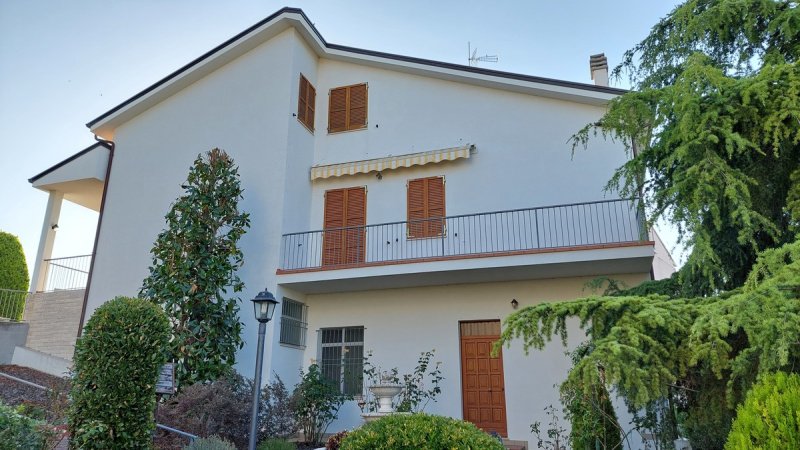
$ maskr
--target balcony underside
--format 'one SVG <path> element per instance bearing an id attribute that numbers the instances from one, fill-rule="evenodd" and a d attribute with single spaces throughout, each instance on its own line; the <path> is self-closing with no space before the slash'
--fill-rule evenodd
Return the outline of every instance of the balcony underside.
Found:
<path id="1" fill-rule="evenodd" d="M 360 264 L 356 267 L 316 268 L 278 271 L 278 284 L 308 294 L 314 294 L 455 284 L 507 281 L 631 273 L 646 273 L 650 271 L 653 257 L 653 241 L 643 241 L 611 244 L 564 247 L 553 249 L 538 249 L 501 253 L 430 258 L 425 260 L 387 261 Z"/>

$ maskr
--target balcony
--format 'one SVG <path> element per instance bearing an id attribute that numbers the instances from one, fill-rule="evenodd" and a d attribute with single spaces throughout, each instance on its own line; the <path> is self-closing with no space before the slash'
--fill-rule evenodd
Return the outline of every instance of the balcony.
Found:
<path id="1" fill-rule="evenodd" d="M 573 276 L 591 274 L 648 271 L 653 251 L 637 200 L 621 199 L 461 215 L 411 222 L 407 221 L 284 234 L 282 242 L 279 283 L 310 293 L 336 291 L 347 286 L 347 280 L 363 279 L 358 288 L 409 286 L 408 278 L 413 275 L 412 285 L 448 284 L 462 279 L 475 282 L 502 279 L 524 279 L 537 276 Z M 544 269 L 544 266 L 583 262 L 588 264 L 604 260 L 617 262 L 617 267 L 573 267 L 569 270 Z M 540 266 L 535 274 L 528 269 L 534 266 Z"/>

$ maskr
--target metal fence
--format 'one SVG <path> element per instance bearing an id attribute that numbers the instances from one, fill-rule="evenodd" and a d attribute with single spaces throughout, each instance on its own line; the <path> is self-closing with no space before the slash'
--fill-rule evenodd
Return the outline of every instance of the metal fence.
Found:
<path id="1" fill-rule="evenodd" d="M 45 282 L 44 291 L 85 289 L 88 279 L 88 274 L 91 261 L 91 255 L 82 255 L 70 257 L 54 258 L 44 260 Z"/>
<path id="2" fill-rule="evenodd" d="M 430 258 L 518 252 L 532 250 L 635 242 L 647 240 L 647 233 L 640 203 L 637 199 L 621 199 L 462 215 L 416 221 L 408 221 L 285 234 L 282 239 L 281 256 L 281 269 L 288 270 L 343 266 L 349 267 L 394 261 L 410 261 Z M 425 237 L 419 237 L 419 230 L 426 230 Z"/>
<path id="3" fill-rule="evenodd" d="M 22 321 L 26 301 L 29 294 L 27 291 L 10 290 L 6 289 L 0 289 L 0 320 Z"/>

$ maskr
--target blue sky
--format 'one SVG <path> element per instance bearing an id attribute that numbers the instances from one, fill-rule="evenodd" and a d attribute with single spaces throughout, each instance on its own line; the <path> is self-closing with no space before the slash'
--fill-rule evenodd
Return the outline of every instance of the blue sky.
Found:
<path id="1" fill-rule="evenodd" d="M 31 187 L 27 179 L 95 142 L 84 124 L 203 53 L 284 6 L 301 7 L 328 42 L 466 65 L 468 41 L 482 54 L 498 55 L 499 62 L 481 64 L 488 68 L 587 83 L 591 82 L 588 66 L 589 55 L 604 52 L 613 66 L 619 62 L 624 51 L 645 37 L 651 26 L 675 6 L 675 1 L 616 0 L 611 2 L 541 0 L 519 1 L 295 1 L 290 4 L 265 0 L 227 2 L 204 0 L 80 0 L 64 1 L 0 0 L 0 169 L 0 229 L 20 236 L 30 266 L 35 256 L 48 195 Z M 65 201 L 53 256 L 68 256 L 91 253 L 97 214 Z M 628 83 L 611 81 L 614 86 L 628 88 Z"/>

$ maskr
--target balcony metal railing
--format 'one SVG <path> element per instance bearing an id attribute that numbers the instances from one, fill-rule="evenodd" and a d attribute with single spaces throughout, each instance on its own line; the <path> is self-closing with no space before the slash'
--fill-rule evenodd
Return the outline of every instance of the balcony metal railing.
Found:
<path id="1" fill-rule="evenodd" d="M 26 300 L 29 294 L 27 291 L 12 290 L 6 289 L 0 289 L 0 320 L 22 321 Z"/>
<path id="2" fill-rule="evenodd" d="M 366 266 L 389 262 L 411 262 L 441 257 L 490 255 L 560 248 L 626 243 L 647 241 L 647 232 L 640 202 L 636 199 L 620 199 L 462 215 L 416 221 L 407 221 L 283 234 L 281 252 L 281 270 L 290 270 Z M 416 238 L 421 234 L 434 237 Z"/>
<path id="3" fill-rule="evenodd" d="M 88 279 L 88 274 L 92 255 L 81 255 L 78 256 L 48 259 L 44 260 L 45 282 L 44 291 L 85 289 Z"/>

